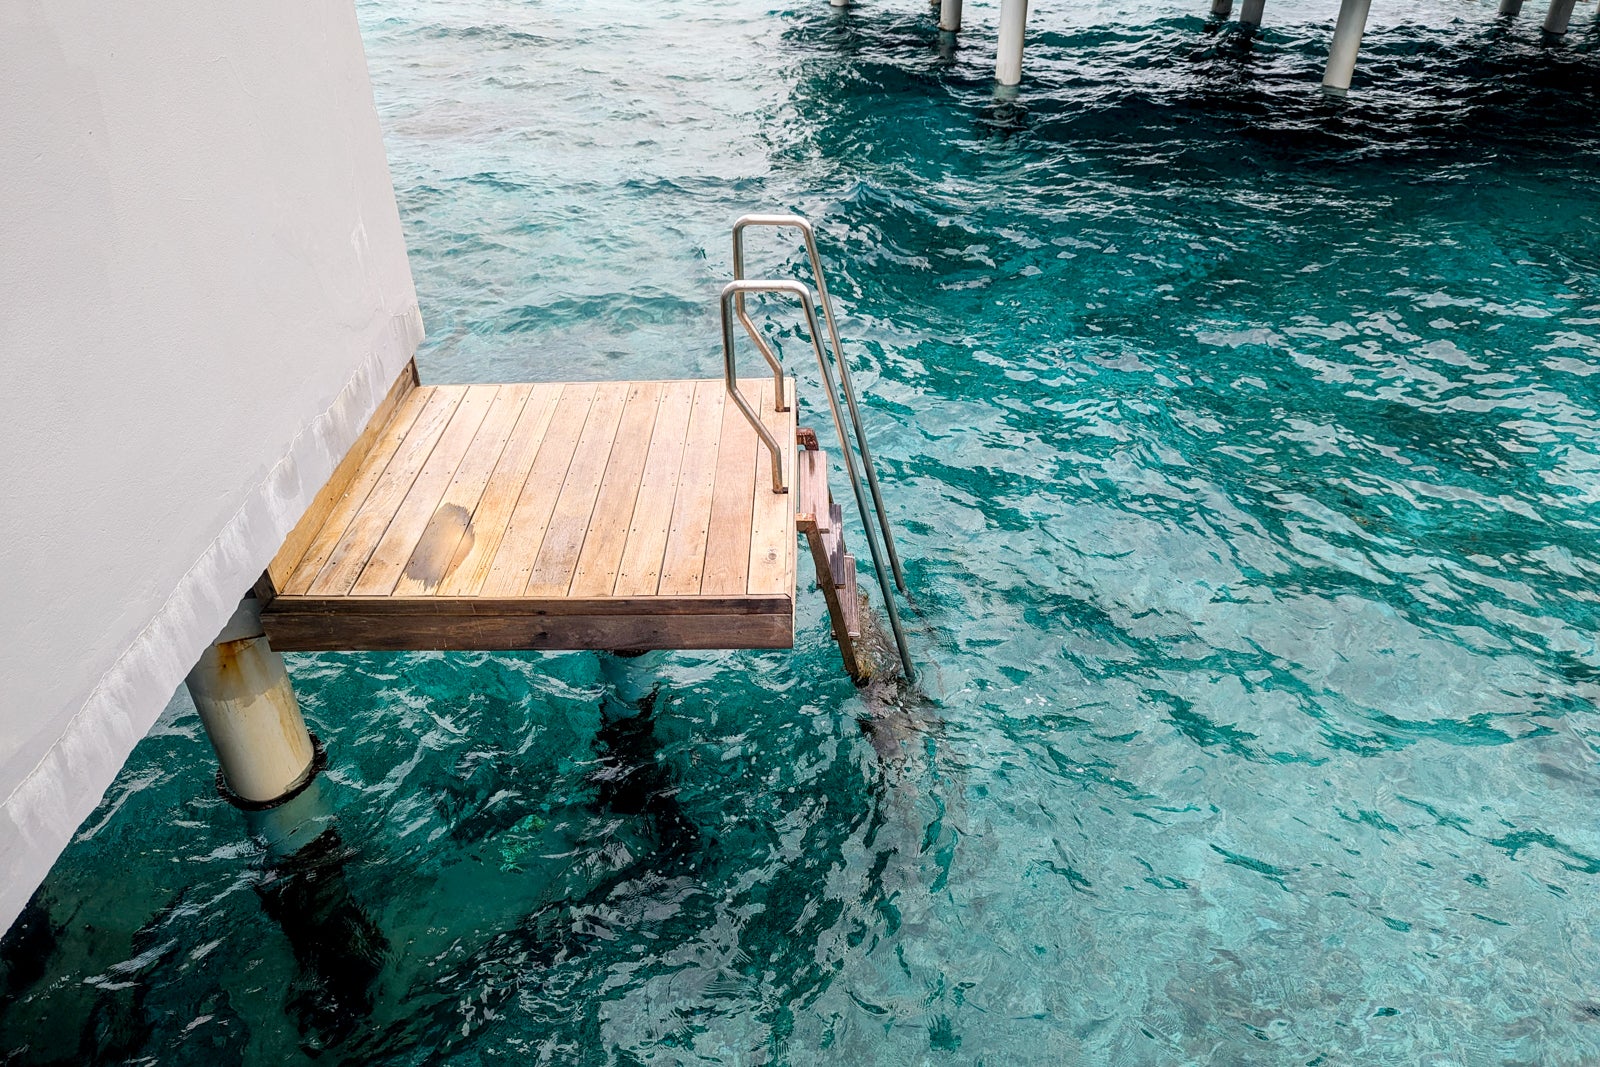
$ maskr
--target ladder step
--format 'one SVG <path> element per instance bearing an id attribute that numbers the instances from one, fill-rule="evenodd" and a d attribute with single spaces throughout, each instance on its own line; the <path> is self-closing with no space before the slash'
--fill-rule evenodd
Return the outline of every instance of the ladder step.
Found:
<path id="1" fill-rule="evenodd" d="M 860 599 L 857 588 L 856 559 L 851 555 L 846 554 L 842 557 L 843 565 L 843 580 L 839 585 L 839 596 L 847 633 L 853 638 L 860 637 Z"/>
<path id="2" fill-rule="evenodd" d="M 829 566 L 830 576 L 835 587 L 841 587 L 845 579 L 844 561 L 846 557 L 842 519 L 842 509 L 837 503 L 829 506 L 829 525 L 820 532 Z"/>
<path id="3" fill-rule="evenodd" d="M 797 482 L 798 486 L 796 524 L 800 532 L 826 532 L 832 524 L 835 528 L 829 506 L 828 467 L 825 453 L 819 450 L 802 450 L 797 455 Z"/>

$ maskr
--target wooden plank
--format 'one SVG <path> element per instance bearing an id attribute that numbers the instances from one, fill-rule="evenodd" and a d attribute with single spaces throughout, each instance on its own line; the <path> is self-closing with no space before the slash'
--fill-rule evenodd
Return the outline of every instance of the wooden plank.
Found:
<path id="1" fill-rule="evenodd" d="M 763 380 L 760 409 L 763 424 L 780 445 L 784 479 L 789 490 L 787 494 L 775 494 L 772 487 L 773 454 L 758 440 L 753 489 L 753 506 L 748 555 L 749 561 L 747 592 L 776 593 L 793 591 L 790 562 L 796 548 L 794 531 L 796 490 L 799 472 L 796 468 L 792 411 L 778 412 L 773 409 L 774 391 L 772 382 Z"/>
<path id="2" fill-rule="evenodd" d="M 404 367 L 357 437 L 268 565 L 267 573 L 275 590 L 285 589 L 296 567 L 306 554 L 336 507 L 352 488 L 364 462 L 381 439 L 415 385 L 414 360 Z"/>
<path id="3" fill-rule="evenodd" d="M 796 459 L 797 472 L 795 477 L 797 494 L 796 518 L 799 528 L 806 532 L 820 532 L 827 529 L 829 520 L 828 508 L 829 500 L 827 455 L 825 451 L 804 449 L 798 452 Z"/>
<path id="4" fill-rule="evenodd" d="M 614 588 L 641 485 L 656 422 L 662 391 L 660 383 L 638 383 L 631 387 L 567 594 L 574 596 L 596 596 L 609 594 Z"/>
<path id="5" fill-rule="evenodd" d="M 697 384 L 670 526 L 663 557 L 658 592 L 664 595 L 694 594 L 700 592 L 709 526 L 723 413 L 726 395 L 724 385 L 718 381 L 702 381 Z"/>
<path id="6" fill-rule="evenodd" d="M 350 585 L 349 592 L 361 595 L 385 595 L 391 593 L 458 470 L 499 391 L 497 385 L 474 385 L 467 387 L 446 428 L 410 486 L 393 510 L 387 527 L 379 538 L 366 564 Z"/>
<path id="7" fill-rule="evenodd" d="M 843 612 L 844 627 L 850 637 L 855 638 L 860 636 L 860 617 L 861 603 L 858 585 L 858 576 L 855 556 L 846 554 L 843 558 L 844 562 L 843 570 L 844 578 L 839 594 Z"/>
<path id="8" fill-rule="evenodd" d="M 657 590 L 684 454 L 695 393 L 695 383 L 690 381 L 664 383 L 649 452 L 613 591 L 618 596 L 654 594 Z"/>
<path id="9" fill-rule="evenodd" d="M 543 618 L 520 614 L 488 616 L 317 615 L 279 610 L 263 616 L 264 627 L 273 648 L 284 651 L 344 650 L 356 649 L 385 651 L 438 650 L 611 649 L 616 650 L 758 648 L 787 648 L 793 645 L 792 610 L 774 614 L 710 615 L 567 616 Z"/>
<path id="10" fill-rule="evenodd" d="M 345 592 L 366 562 L 387 524 L 396 503 L 403 497 L 447 425 L 455 407 L 466 392 L 463 386 L 418 387 L 412 395 L 424 398 L 424 406 L 398 445 L 386 453 L 389 459 L 354 513 L 307 582 L 302 582 L 302 574 L 319 560 L 310 554 L 297 570 L 286 592 L 324 592 L 330 589 Z"/>
<path id="11" fill-rule="evenodd" d="M 764 447 L 741 409 L 731 398 L 725 404 L 701 592 L 712 594 L 742 592 L 747 586 L 751 527 L 754 496 L 753 489 L 758 450 Z"/>
<path id="12" fill-rule="evenodd" d="M 543 598 L 470 596 L 384 597 L 342 596 L 323 597 L 307 596 L 285 596 L 277 598 L 270 610 L 327 615 L 348 614 L 375 614 L 456 616 L 518 614 L 553 616 L 568 614 L 593 615 L 664 614 L 772 614 L 788 610 L 793 599 L 784 595 L 705 597 L 697 595 L 670 597 L 654 596 L 632 597 L 565 597 Z"/>
<path id="13" fill-rule="evenodd" d="M 356 472 L 337 500 L 332 503 L 318 531 L 287 578 L 276 583 L 278 593 L 301 592 L 307 589 L 336 547 L 345 529 L 358 512 L 400 445 L 429 401 L 434 390 L 418 388 L 409 392 L 366 454 L 361 458 Z"/>
<path id="14" fill-rule="evenodd" d="M 501 385 L 432 516 L 409 556 L 392 592 L 397 596 L 414 596 L 434 592 L 463 561 L 476 540 L 475 512 L 533 390 L 532 384 Z"/>
<path id="15" fill-rule="evenodd" d="M 596 383 L 568 383 L 563 389 L 555 411 L 528 476 L 522 488 L 503 537 L 481 588 L 482 594 L 492 596 L 519 596 L 525 590 L 561 487 L 571 464 L 597 390 Z"/>
<path id="16" fill-rule="evenodd" d="M 628 382 L 606 382 L 597 387 L 594 401 L 554 507 L 525 591 L 528 596 L 562 596 L 570 586 L 580 550 L 588 529 L 631 386 Z"/>
<path id="17" fill-rule="evenodd" d="M 463 557 L 434 592 L 442 597 L 476 594 L 482 587 L 511 520 L 511 516 L 526 483 L 562 394 L 562 383 L 540 383 L 533 387 L 472 516 L 473 540 Z"/>

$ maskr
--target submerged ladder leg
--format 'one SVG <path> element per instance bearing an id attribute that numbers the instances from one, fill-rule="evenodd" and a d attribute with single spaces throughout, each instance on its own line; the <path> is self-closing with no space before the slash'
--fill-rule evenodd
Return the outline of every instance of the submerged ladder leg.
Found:
<path id="1" fill-rule="evenodd" d="M 859 686 L 871 678 L 872 665 L 858 644 L 860 635 L 861 599 L 856 580 L 856 561 L 845 549 L 841 507 L 833 502 L 827 482 L 827 462 L 825 454 L 818 448 L 815 432 L 802 428 L 798 437 L 805 450 L 798 455 L 796 479 L 798 483 L 796 529 L 806 536 L 811 553 L 818 585 L 827 603 L 832 631 L 846 670 Z"/>

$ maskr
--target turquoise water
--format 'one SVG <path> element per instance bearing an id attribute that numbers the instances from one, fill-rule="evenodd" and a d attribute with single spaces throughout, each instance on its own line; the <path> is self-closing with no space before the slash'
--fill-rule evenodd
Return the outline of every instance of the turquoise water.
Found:
<path id="1" fill-rule="evenodd" d="M 274 866 L 212 787 L 213 758 L 181 691 L 5 942 L 0 1063 L 77 1063 L 1580 1064 L 1600 1056 L 1600 874 L 1596 506 L 1600 501 L 1600 58 L 1587 14 L 1562 45 L 1537 40 L 1537 11 L 1508 27 L 1485 2 L 1379 5 L 1348 102 L 1315 93 L 1333 4 L 1274 3 L 1257 42 L 1200 19 L 1205 3 L 1038 5 L 1021 96 L 997 101 L 989 79 L 994 7 L 973 6 L 967 43 L 946 57 L 919 0 L 832 11 L 823 3 L 365 0 L 358 6 L 430 341 L 418 357 L 426 380 L 715 375 L 714 293 L 728 275 L 727 226 L 744 210 L 794 208 L 817 219 L 907 566 L 918 691 L 855 690 L 839 671 L 818 596 L 802 588 L 795 652 L 675 654 L 604 668 L 595 655 L 292 655 L 305 713 L 327 746 L 336 836 L 298 867 Z M 819 428 L 821 395 L 791 325 L 777 322 Z M 628 672 L 655 700 L 625 708 L 606 680 Z M 761 243 L 758 261 L 798 271 L 793 251 Z"/>

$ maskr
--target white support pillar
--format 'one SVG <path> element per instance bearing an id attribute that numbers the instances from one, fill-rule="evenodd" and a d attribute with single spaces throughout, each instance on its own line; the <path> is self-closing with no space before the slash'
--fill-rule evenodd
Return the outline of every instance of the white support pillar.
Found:
<path id="1" fill-rule="evenodd" d="M 996 78 L 1001 86 L 1013 86 L 1019 84 L 1021 79 L 1024 44 L 1024 33 L 1027 14 L 1028 0 L 1002 0 L 996 66 Z"/>
<path id="2" fill-rule="evenodd" d="M 1264 10 L 1264 0 L 1243 0 L 1239 17 L 1240 26 L 1253 27 L 1260 27 Z"/>
<path id="3" fill-rule="evenodd" d="M 1322 84 L 1325 91 L 1343 96 L 1350 86 L 1370 5 L 1370 0 L 1342 0 L 1330 50 L 1329 58 Z"/>
<path id="4" fill-rule="evenodd" d="M 1211 7 L 1211 15 L 1220 19 L 1226 19 L 1231 14 L 1232 8 L 1232 0 L 1213 0 Z"/>
<path id="5" fill-rule="evenodd" d="M 957 33 L 961 28 L 963 0 L 940 0 L 938 28 L 942 31 L 950 33 Z"/>
<path id="6" fill-rule="evenodd" d="M 186 683 L 217 756 L 229 791 L 248 805 L 269 805 L 302 787 L 314 771 L 315 752 L 280 655 L 270 648 L 260 624 L 260 601 L 248 596 L 241 602 L 233 617 L 188 674 Z"/>
<path id="7" fill-rule="evenodd" d="M 1522 6 L 1523 0 L 1501 0 L 1498 13 L 1505 16 L 1515 16 L 1519 14 Z"/>
<path id="8" fill-rule="evenodd" d="M 1545 33 L 1558 36 L 1563 35 L 1568 31 L 1571 16 L 1575 6 L 1575 0 L 1551 0 L 1543 27 Z"/>

